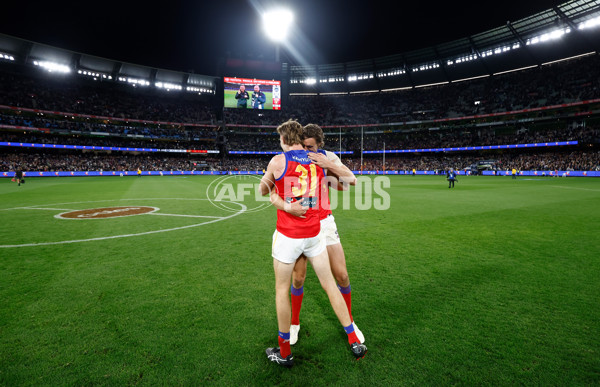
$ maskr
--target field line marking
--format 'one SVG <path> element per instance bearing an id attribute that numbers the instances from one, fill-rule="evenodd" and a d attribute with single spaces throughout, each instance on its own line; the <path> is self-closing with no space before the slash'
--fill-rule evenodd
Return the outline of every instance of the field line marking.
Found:
<path id="1" fill-rule="evenodd" d="M 33 243 L 13 245 L 0 245 L 0 248 L 32 247 L 64 244 L 68 244 L 84 242 L 98 241 L 121 238 L 148 235 L 192 228 L 214 223 L 232 218 L 246 212 L 247 206 L 241 203 L 231 201 L 241 207 L 240 211 L 231 215 L 210 220 L 200 223 L 184 226 L 167 229 L 155 230 L 144 232 L 109 236 L 65 241 L 47 242 Z M 209 200 L 207 199 L 196 199 L 192 198 L 188 199 L 172 198 L 156 198 L 146 199 L 133 198 L 129 199 L 109 199 L 93 201 L 55 203 L 55 205 L 68 204 L 91 203 L 124 200 Z M 10 208 L 10 210 L 16 209 L 18 208 Z"/>
<path id="2" fill-rule="evenodd" d="M 203 198 L 122 198 L 118 199 L 107 199 L 88 201 L 69 202 L 57 203 L 52 203 L 47 205 L 57 206 L 55 205 L 75 204 L 100 203 L 103 202 L 123 201 L 136 200 L 140 200 L 144 201 L 151 200 L 172 200 L 191 201 L 195 201 L 210 200 Z M 6 211 L 18 209 L 29 208 L 31 207 L 12 207 L 10 208 L 4 208 L 0 209 L 0 211 Z M 30 206 L 33 207 L 41 207 L 39 206 Z"/>
<path id="3" fill-rule="evenodd" d="M 122 201 L 139 200 L 143 201 L 154 200 L 170 200 L 193 201 L 197 201 L 210 200 L 203 198 L 166 198 L 127 198 L 111 199 L 107 199 L 87 201 L 68 202 L 58 203 L 53 203 L 47 204 L 53 206 L 71 204 L 79 204 L 96 203 L 105 202 Z M 5 211 L 26 208 L 30 207 L 12 207 L 10 208 L 6 208 L 0 209 L 0 211 Z M 39 206 L 29 206 L 32 207 L 40 207 L 45 205 Z"/>
<path id="4" fill-rule="evenodd" d="M 589 191 L 596 192 L 600 192 L 600 190 L 596 189 L 585 188 L 575 187 L 561 186 L 551 185 L 551 187 L 567 189 L 572 189 Z"/>
<path id="5" fill-rule="evenodd" d="M 65 211 L 76 211 L 72 209 L 56 208 L 52 208 L 34 207 L 18 207 L 13 209 L 35 210 L 48 210 Z"/>
<path id="6" fill-rule="evenodd" d="M 105 218 L 73 218 L 63 217 L 63 215 L 70 212 L 94 210 L 95 209 L 81 209 L 79 210 L 69 210 L 66 212 L 64 212 L 54 215 L 54 218 L 58 219 L 71 220 L 90 220 L 107 219 Z M 109 217 L 110 219 L 128 217 L 149 214 L 156 211 L 160 210 L 160 208 L 152 206 L 139 206 L 141 207 L 145 207 L 154 209 L 150 212 L 136 214 L 122 215 L 121 215 Z"/>
<path id="7" fill-rule="evenodd" d="M 179 214 L 175 214 L 161 213 L 153 212 L 155 213 L 140 214 L 143 215 L 154 215 L 165 216 L 182 217 L 201 218 L 209 218 L 220 219 L 224 217 L 213 216 L 193 215 Z"/>

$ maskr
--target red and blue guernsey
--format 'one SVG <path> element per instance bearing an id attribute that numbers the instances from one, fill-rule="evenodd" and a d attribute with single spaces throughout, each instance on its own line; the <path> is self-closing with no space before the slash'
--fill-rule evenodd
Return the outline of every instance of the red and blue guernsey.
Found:
<path id="1" fill-rule="evenodd" d="M 320 220 L 327 218 L 328 216 L 332 214 L 330 207 L 329 189 L 329 185 L 327 179 L 323 179 L 321 183 L 321 191 L 322 193 L 320 209 Z M 326 151 L 318 148 L 318 153 L 325 154 L 323 155 L 328 156 Z"/>
<path id="2" fill-rule="evenodd" d="M 284 153 L 286 160 L 286 168 L 282 176 L 275 180 L 275 186 L 280 197 L 285 201 L 289 203 L 301 200 L 303 205 L 309 208 L 303 218 L 297 217 L 281 210 L 277 210 L 277 231 L 290 238 L 309 238 L 317 236 L 320 231 L 320 206 L 319 202 L 322 195 L 321 186 L 324 175 L 323 169 L 312 162 L 308 157 L 308 152 L 304 150 L 292 150 Z"/>

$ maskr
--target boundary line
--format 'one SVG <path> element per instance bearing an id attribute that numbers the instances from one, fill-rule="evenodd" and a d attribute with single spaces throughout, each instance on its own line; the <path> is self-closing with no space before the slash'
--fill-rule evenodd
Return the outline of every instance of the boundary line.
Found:
<path id="1" fill-rule="evenodd" d="M 575 187 L 563 186 L 551 185 L 551 187 L 567 189 L 583 190 L 588 191 L 596 192 L 600 192 L 600 190 L 587 188 Z"/>
<path id="2" fill-rule="evenodd" d="M 97 241 L 122 238 L 148 235 L 179 230 L 187 229 L 218 222 L 232 218 L 246 212 L 247 208 L 244 204 L 236 202 L 231 202 L 240 206 L 240 211 L 228 216 L 220 217 L 216 219 L 208 220 L 204 222 L 190 225 L 165 229 L 136 233 L 83 239 L 49 242 L 31 243 L 12 245 L 0 245 L 0 249 L 5 248 L 30 247 L 55 245 Z M 136 200 L 140 201 L 145 200 L 189 200 L 196 201 L 209 199 L 179 198 L 133 198 L 129 199 L 109 199 L 94 201 L 71 202 L 61 203 L 56 203 L 53 205 L 91 203 L 108 202 L 112 202 L 126 200 Z M 24 207 L 14 207 L 16 208 L 2 209 L 3 210 L 8 210 L 21 209 Z"/>
<path id="3" fill-rule="evenodd" d="M 210 216 L 196 215 L 176 214 L 161 213 L 153 212 L 149 212 L 151 213 L 139 214 L 142 215 L 153 215 L 166 216 L 181 217 L 200 218 L 209 218 L 220 219 L 224 217 Z"/>

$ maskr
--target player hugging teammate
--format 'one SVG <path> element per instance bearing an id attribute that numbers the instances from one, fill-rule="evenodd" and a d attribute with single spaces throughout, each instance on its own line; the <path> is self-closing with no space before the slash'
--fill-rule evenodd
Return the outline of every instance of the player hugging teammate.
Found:
<path id="1" fill-rule="evenodd" d="M 356 358 L 363 358 L 368 348 L 363 344 L 364 337 L 353 321 L 351 313 L 350 288 L 343 252 L 333 217 L 329 208 L 328 187 L 332 179 L 338 190 L 356 182 L 354 176 L 333 153 L 319 150 L 323 143 L 323 132 L 317 125 L 308 125 L 304 129 L 297 121 L 288 121 L 277 128 L 283 153 L 272 158 L 258 188 L 262 195 L 270 194 L 272 202 L 277 209 L 277 219 L 276 230 L 273 236 L 272 254 L 276 283 L 276 304 L 279 334 L 279 347 L 268 348 L 266 352 L 269 360 L 290 368 L 294 362 L 290 345 L 298 341 L 299 315 L 303 294 L 303 285 L 306 273 L 307 260 L 311 263 L 323 288 L 327 294 L 334 310 L 347 335 L 351 350 Z M 326 177 L 326 173 L 336 176 L 339 180 Z M 292 292 L 292 305 L 290 306 L 289 288 Z M 295 279 L 292 285 L 292 273 Z"/>

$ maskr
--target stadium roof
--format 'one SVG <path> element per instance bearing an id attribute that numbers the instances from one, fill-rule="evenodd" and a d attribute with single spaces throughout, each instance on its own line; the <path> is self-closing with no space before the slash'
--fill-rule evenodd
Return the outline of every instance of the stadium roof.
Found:
<path id="1" fill-rule="evenodd" d="M 600 15 L 600 0 L 573 0 L 514 22 L 508 22 L 503 26 L 445 43 L 393 55 L 366 60 L 324 65 L 290 66 L 290 75 L 292 83 L 308 85 L 317 88 L 318 83 L 331 83 L 327 79 L 338 79 L 345 82 L 356 77 L 365 81 L 381 78 L 387 74 L 394 76 L 404 76 L 406 82 L 395 85 L 399 87 L 413 87 L 422 84 L 455 81 L 462 78 L 490 75 L 521 67 L 538 65 L 563 58 L 600 51 L 598 28 L 593 29 L 581 28 L 587 24 L 597 25 Z M 438 77 L 416 77 L 422 79 L 410 80 L 410 74 L 434 69 Z M 455 71 L 448 67 L 471 62 L 469 66 L 463 66 L 466 71 Z M 381 83 L 372 82 L 375 89 L 381 89 Z M 534 50 L 533 46 L 541 42 L 549 45 L 539 45 Z M 510 51 L 519 51 L 519 55 L 511 55 Z M 344 87 L 343 92 L 353 91 Z M 494 62 L 488 58 L 495 55 Z"/>
<path id="2" fill-rule="evenodd" d="M 290 81 L 290 92 L 358 92 L 420 86 L 424 85 L 450 82 L 475 77 L 486 76 L 529 66 L 538 66 L 544 63 L 600 50 L 599 37 L 600 0 L 572 0 L 549 9 L 493 29 L 444 43 L 397 54 L 357 61 L 312 65 L 284 65 L 282 77 Z M 168 70 L 75 52 L 6 35 L 0 33 L 0 63 L 5 55 L 18 64 L 40 65 L 54 71 L 70 70 L 96 78 L 105 78 L 143 86 L 151 84 L 197 92 L 214 93 L 221 74 L 205 75 Z M 584 26 L 597 28 L 580 28 Z"/>
<path id="3" fill-rule="evenodd" d="M 5 56 L 17 64 L 42 66 L 49 71 L 64 72 L 75 72 L 79 74 L 101 80 L 111 80 L 129 83 L 141 86 L 153 84 L 166 89 L 170 88 L 189 91 L 202 94 L 214 94 L 217 77 L 155 68 L 142 65 L 118 61 L 75 52 L 2 34 L 0 34 L 0 60 Z"/>

